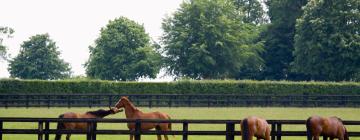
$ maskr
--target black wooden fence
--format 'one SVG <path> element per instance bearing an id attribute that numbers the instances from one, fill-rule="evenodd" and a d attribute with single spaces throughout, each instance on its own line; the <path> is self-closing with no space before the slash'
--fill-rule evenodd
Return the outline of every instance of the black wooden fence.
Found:
<path id="1" fill-rule="evenodd" d="M 297 107 L 360 107 L 360 95 L 312 95 L 306 94 L 300 95 L 296 94 L 282 95 L 268 95 L 264 94 L 260 95 L 238 94 L 0 94 L 0 107 L 75 107 L 94 107 L 113 106 L 121 96 L 129 96 L 136 106 L 159 107 L 233 107 L 256 106 L 283 106 L 290 107 L 288 106 Z"/>
<path id="2" fill-rule="evenodd" d="M 83 134 L 87 135 L 87 140 L 95 140 L 100 135 L 127 135 L 131 134 L 135 135 L 135 140 L 141 140 L 141 135 L 154 135 L 158 134 L 181 135 L 183 140 L 188 140 L 189 136 L 194 135 L 212 135 L 225 136 L 225 140 L 234 140 L 236 136 L 242 135 L 240 131 L 235 131 L 235 126 L 240 124 L 240 120 L 138 120 L 116 119 L 70 119 L 48 118 L 0 118 L 0 140 L 3 140 L 3 135 L 21 134 L 33 134 L 38 136 L 38 140 L 49 140 L 49 135 L 60 134 Z M 281 140 L 282 137 L 287 136 L 293 137 L 294 136 L 306 136 L 306 131 L 294 131 L 284 130 L 283 127 L 285 125 L 305 125 L 305 120 L 268 120 L 269 124 L 271 124 L 271 140 Z M 141 123 L 173 123 L 182 124 L 182 130 L 162 131 L 144 130 L 140 130 Z M 50 129 L 50 123 L 55 124 L 58 122 L 86 122 L 90 124 L 87 130 L 62 130 Z M 136 123 L 136 128 L 134 131 L 124 130 L 107 130 L 97 129 L 97 125 L 101 123 L 123 123 L 125 126 L 125 123 Z M 204 124 L 208 125 L 219 124 L 226 124 L 225 130 L 219 131 L 195 131 L 189 130 L 189 125 L 193 124 Z M 16 122 L 31 122 L 39 124 L 37 129 L 15 129 L 3 128 L 5 123 L 13 123 Z M 360 126 L 360 121 L 344 121 L 345 126 L 355 125 Z M 350 128 L 349 133 L 350 137 L 360 137 L 360 132 L 352 132 Z"/>

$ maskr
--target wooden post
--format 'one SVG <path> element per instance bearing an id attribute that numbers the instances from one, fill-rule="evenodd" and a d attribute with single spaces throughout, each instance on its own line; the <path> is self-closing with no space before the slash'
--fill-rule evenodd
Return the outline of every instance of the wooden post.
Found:
<path id="1" fill-rule="evenodd" d="M 182 137 L 183 135 L 183 140 L 188 140 L 188 133 L 187 135 L 188 131 L 188 122 L 183 122 L 183 133 Z"/>
<path id="2" fill-rule="evenodd" d="M 25 95 L 26 99 L 26 108 L 30 107 L 29 106 L 29 95 Z"/>
<path id="3" fill-rule="evenodd" d="M 277 139 L 275 140 L 281 140 L 281 134 L 282 128 L 280 127 L 282 127 L 281 123 L 277 123 L 277 131 L 276 129 L 277 135 Z"/>
<path id="4" fill-rule="evenodd" d="M 39 130 L 38 135 L 38 140 L 43 140 L 43 123 L 41 120 L 38 124 L 38 132 Z"/>
<path id="5" fill-rule="evenodd" d="M 276 123 L 272 123 L 271 126 L 271 140 L 276 140 L 276 136 L 275 138 L 276 132 Z"/>
<path id="6" fill-rule="evenodd" d="M 49 140 L 49 124 L 50 122 L 49 121 L 45 121 L 45 140 Z"/>
<path id="7" fill-rule="evenodd" d="M 233 122 L 229 122 L 227 123 L 226 124 L 226 140 L 234 140 L 235 136 L 235 123 Z"/>
<path id="8" fill-rule="evenodd" d="M 68 108 L 72 107 L 71 106 L 70 104 L 72 103 L 70 101 L 71 97 L 69 96 L 67 96 L 67 100 Z"/>
<path id="9" fill-rule="evenodd" d="M 249 130 L 248 125 L 249 127 L 247 119 L 243 119 L 242 122 L 243 128 L 241 128 L 242 134 L 241 132 L 242 137 L 241 135 L 242 139 L 243 140 L 248 140 L 249 136 L 249 131 L 248 133 Z"/>
<path id="10" fill-rule="evenodd" d="M 92 125 L 92 134 L 91 132 L 92 136 L 92 140 L 96 140 L 96 135 L 97 137 L 96 133 L 97 129 L 97 122 L 93 122 Z"/>
<path id="11" fill-rule="evenodd" d="M 141 121 L 137 119 L 135 122 L 135 140 L 141 140 L 141 133 L 140 135 L 141 131 Z"/>
<path id="12" fill-rule="evenodd" d="M 0 121 L 0 140 L 2 140 L 2 135 L 3 123 L 4 122 Z"/>
<path id="13" fill-rule="evenodd" d="M 108 106 L 111 106 L 112 104 L 112 95 L 109 95 L 108 98 Z"/>
<path id="14" fill-rule="evenodd" d="M 92 140 L 92 127 L 93 129 L 92 123 L 94 122 L 87 122 L 87 128 L 86 139 L 88 140 Z"/>

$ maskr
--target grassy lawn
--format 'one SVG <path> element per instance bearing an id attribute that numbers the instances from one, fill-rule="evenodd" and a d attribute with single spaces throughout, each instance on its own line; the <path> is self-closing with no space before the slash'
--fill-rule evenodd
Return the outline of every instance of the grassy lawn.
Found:
<path id="1" fill-rule="evenodd" d="M 330 116 L 337 116 L 345 120 L 360 120 L 360 109 L 356 108 L 150 108 L 140 108 L 143 112 L 156 111 L 167 112 L 173 119 L 223 119 L 240 120 L 245 117 L 252 115 L 259 116 L 268 119 L 305 120 L 311 115 Z M 100 109 L 98 108 L 53 108 L 28 108 L 30 109 L 22 108 L 10 108 L 8 109 L 0 108 L 0 117 L 38 117 L 55 118 L 62 113 L 71 111 L 74 112 L 83 112 Z M 189 124 L 189 130 L 225 130 L 225 125 L 193 125 Z M 4 135 L 2 140 L 33 140 L 37 139 L 37 135 Z M 34 123 L 4 123 L 4 128 L 36 128 L 38 124 Z M 97 129 L 122 129 L 126 130 L 127 128 L 125 124 L 99 124 Z M 224 140 L 226 136 L 190 136 L 189 140 Z M 124 140 L 129 139 L 129 136 L 125 136 L 101 135 L 96 138 L 100 140 Z M 305 131 L 305 125 L 294 125 L 292 126 L 283 126 L 283 130 L 296 130 Z M 283 140 L 305 140 L 305 137 L 284 137 Z M 73 135 L 71 140 L 86 140 L 85 136 L 79 135 Z M 348 131 L 360 131 L 360 126 L 347 126 Z M 124 113 L 119 113 L 106 118 L 125 118 Z M 182 130 L 181 124 L 173 124 L 173 130 Z M 142 136 L 143 139 L 148 140 L 155 140 L 155 136 Z M 182 140 L 181 136 L 177 136 L 173 139 L 171 135 L 169 139 L 176 140 Z M 51 128 L 56 128 L 56 123 L 50 125 Z M 351 140 L 360 140 L 360 138 L 352 137 Z M 235 130 L 240 130 L 239 124 L 237 125 Z M 50 139 L 54 139 L 54 135 L 51 135 Z M 240 140 L 240 137 L 236 137 L 236 140 Z M 66 139 L 64 135 L 62 139 Z"/>

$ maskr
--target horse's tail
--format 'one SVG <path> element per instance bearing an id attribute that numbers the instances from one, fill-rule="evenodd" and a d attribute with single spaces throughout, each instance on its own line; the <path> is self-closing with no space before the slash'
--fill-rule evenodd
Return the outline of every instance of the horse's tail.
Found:
<path id="1" fill-rule="evenodd" d="M 346 128 L 345 127 L 344 125 L 344 132 L 345 130 L 344 136 L 344 140 L 349 140 L 349 136 Z"/>
<path id="2" fill-rule="evenodd" d="M 57 126 L 57 130 L 60 130 L 65 128 L 64 123 L 58 122 Z M 55 139 L 56 140 L 61 140 L 61 134 L 56 134 Z M 64 114 L 61 114 L 61 116 L 60 114 L 58 118 L 63 118 L 64 116 Z"/>
<path id="3" fill-rule="evenodd" d="M 311 128 L 311 117 L 309 117 L 306 121 L 306 128 L 307 132 L 306 130 L 307 137 L 307 140 L 311 140 L 312 139 Z"/>
<path id="4" fill-rule="evenodd" d="M 242 140 L 248 140 L 249 134 L 248 123 L 248 119 L 246 118 L 247 119 L 243 119 L 241 122 L 241 129 L 242 135 L 241 133 L 242 137 Z"/>

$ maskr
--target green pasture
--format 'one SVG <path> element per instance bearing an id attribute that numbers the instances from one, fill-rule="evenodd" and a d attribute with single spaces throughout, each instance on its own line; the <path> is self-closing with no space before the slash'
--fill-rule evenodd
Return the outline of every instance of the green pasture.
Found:
<path id="1" fill-rule="evenodd" d="M 306 120 L 310 115 L 331 116 L 337 116 L 345 120 L 360 120 L 360 108 L 264 108 L 256 107 L 252 108 L 238 107 L 228 108 L 150 108 L 140 108 L 143 112 L 156 111 L 167 112 L 174 119 L 223 119 L 240 120 L 245 117 L 252 115 L 259 116 L 267 119 Z M 28 108 L 30 109 L 22 108 L 0 108 L 0 117 L 39 117 L 54 118 L 63 113 L 71 111 L 74 112 L 85 112 L 91 110 L 96 110 L 100 108 L 49 108 Z M 225 130 L 225 125 L 195 125 L 189 124 L 189 130 Z M 4 123 L 4 129 L 15 128 L 22 129 L 26 128 L 33 129 L 37 127 L 37 123 Z M 4 135 L 3 140 L 34 140 L 38 137 L 35 135 Z M 224 140 L 226 136 L 189 136 L 189 140 Z M 119 136 L 109 135 L 100 135 L 96 137 L 99 140 L 126 140 L 130 138 L 126 135 Z M 97 129 L 127 129 L 126 124 L 99 124 Z M 295 125 L 291 126 L 283 126 L 283 130 L 305 130 L 305 126 L 301 125 Z M 86 139 L 84 135 L 72 135 L 72 140 L 84 140 Z M 108 118 L 126 118 L 123 112 L 107 117 Z M 305 137 L 284 137 L 283 140 L 305 140 Z M 360 131 L 360 126 L 347 126 L 349 131 Z M 156 140 L 155 136 L 142 136 L 142 139 L 147 140 Z M 182 130 L 181 124 L 173 124 L 173 130 Z M 181 136 L 176 136 L 174 139 L 171 135 L 169 139 L 176 140 L 181 140 Z M 50 124 L 50 128 L 55 128 L 56 124 Z M 235 130 L 240 130 L 239 124 L 237 125 Z M 360 138 L 353 138 L 350 140 L 360 140 Z M 240 137 L 236 137 L 236 140 L 240 140 Z M 53 134 L 50 139 L 54 139 Z M 65 139 L 64 135 L 61 139 Z"/>

